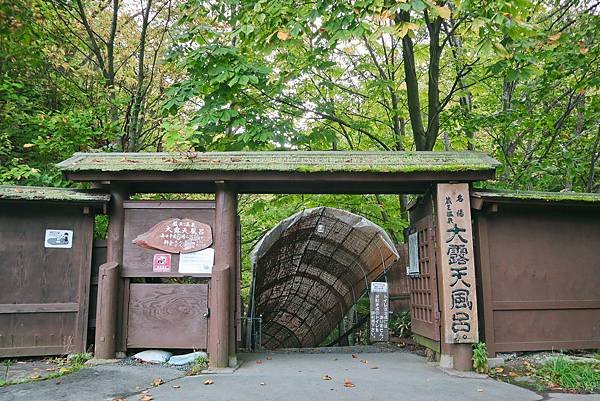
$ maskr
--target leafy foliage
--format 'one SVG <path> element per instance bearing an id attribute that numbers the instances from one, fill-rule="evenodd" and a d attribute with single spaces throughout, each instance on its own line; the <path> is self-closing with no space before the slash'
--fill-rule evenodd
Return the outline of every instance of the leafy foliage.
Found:
<path id="1" fill-rule="evenodd" d="M 411 315 L 409 310 L 402 310 L 404 311 L 394 313 L 394 315 L 390 318 L 389 323 L 389 328 L 393 334 L 399 337 L 404 338 L 410 337 L 412 335 L 411 324 Z"/>
<path id="2" fill-rule="evenodd" d="M 557 384 L 562 388 L 568 390 L 575 390 L 585 392 L 596 392 L 600 391 L 600 374 L 598 370 L 600 367 L 600 363 L 594 364 L 571 361 L 561 355 L 548 361 L 540 368 L 536 370 L 536 376 L 546 382 L 553 383 L 555 387 Z"/>
<path id="3" fill-rule="evenodd" d="M 473 345 L 473 358 L 472 356 L 473 366 L 474 370 L 479 373 L 487 373 L 488 369 L 489 369 L 488 364 L 488 356 L 487 347 L 484 342 L 479 342 Z"/>

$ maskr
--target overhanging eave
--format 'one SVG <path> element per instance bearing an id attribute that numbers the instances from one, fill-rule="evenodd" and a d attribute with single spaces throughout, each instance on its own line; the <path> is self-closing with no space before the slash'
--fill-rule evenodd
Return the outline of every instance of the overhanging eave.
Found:
<path id="1" fill-rule="evenodd" d="M 424 193 L 432 183 L 443 182 L 469 182 L 482 181 L 495 178 L 495 169 L 470 171 L 428 171 L 385 173 L 341 172 L 240 172 L 218 171 L 124 172 L 109 172 L 87 171 L 65 172 L 65 177 L 71 181 L 94 182 L 105 184 L 118 182 L 128 185 L 131 192 L 153 192 L 160 193 L 169 192 L 192 193 L 215 192 L 215 182 L 222 181 L 228 182 L 240 193 L 314 193 L 323 194 L 398 193 Z"/>

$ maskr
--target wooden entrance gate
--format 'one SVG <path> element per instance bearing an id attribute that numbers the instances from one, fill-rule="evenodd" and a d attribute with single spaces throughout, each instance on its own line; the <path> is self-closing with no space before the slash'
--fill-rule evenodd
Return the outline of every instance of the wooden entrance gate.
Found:
<path id="1" fill-rule="evenodd" d="M 121 275 L 125 282 L 124 289 L 121 328 L 122 350 L 129 348 L 183 348 L 206 349 L 208 333 L 208 301 L 210 270 L 183 271 L 183 254 L 167 250 L 156 249 L 145 243 L 140 246 L 139 237 L 148 242 L 160 240 L 161 243 L 180 244 L 198 242 L 200 229 L 207 229 L 205 236 L 212 246 L 211 228 L 215 223 L 214 201 L 165 201 L 161 202 L 147 201 L 126 201 L 124 205 L 124 251 Z M 159 259 L 165 259 L 163 264 L 157 264 Z M 211 251 L 211 246 L 205 249 Z"/>
<path id="2" fill-rule="evenodd" d="M 440 331 L 440 311 L 438 297 L 438 285 L 436 259 L 435 235 L 435 226 L 430 198 L 429 199 L 429 207 L 424 207 L 426 213 L 423 213 L 423 205 L 417 206 L 416 212 L 411 211 L 411 216 L 421 217 L 411 227 L 413 231 L 417 233 L 419 258 L 418 256 L 419 274 L 409 276 L 408 281 L 410 296 L 411 323 L 413 333 L 437 343 L 432 345 L 428 340 L 426 345 L 435 348 L 439 351 Z"/>

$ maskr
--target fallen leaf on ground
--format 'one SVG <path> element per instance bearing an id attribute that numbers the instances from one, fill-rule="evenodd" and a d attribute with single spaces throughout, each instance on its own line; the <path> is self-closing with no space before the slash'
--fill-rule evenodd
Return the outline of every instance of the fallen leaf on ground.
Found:
<path id="1" fill-rule="evenodd" d="M 320 378 L 323 380 L 332 380 L 332 377 L 328 375 L 325 375 Z"/>
<path id="2" fill-rule="evenodd" d="M 155 378 L 152 383 L 152 385 L 156 387 L 156 386 L 160 386 L 160 385 L 164 384 L 164 380 L 161 378 Z"/>
<path id="3" fill-rule="evenodd" d="M 144 395 L 138 400 L 143 401 L 149 401 L 153 400 L 153 396 L 149 395 L 151 394 L 147 394 L 145 395 Z"/>
<path id="4" fill-rule="evenodd" d="M 215 382 L 213 380 L 209 379 L 206 380 L 202 383 L 205 385 L 211 385 Z"/>
<path id="5" fill-rule="evenodd" d="M 62 382 L 59 380 L 58 379 L 55 383 L 56 385 L 60 385 Z"/>
<path id="6" fill-rule="evenodd" d="M 519 375 L 517 373 L 513 372 L 509 372 L 509 376 L 512 377 L 518 377 Z"/>
<path id="7" fill-rule="evenodd" d="M 59 370 L 60 373 L 69 373 L 71 370 L 67 368 L 63 367 L 62 366 Z"/>
<path id="8" fill-rule="evenodd" d="M 359 362 L 366 364 L 368 364 L 368 361 L 366 360 L 362 360 Z"/>
<path id="9" fill-rule="evenodd" d="M 344 387 L 352 388 L 356 386 L 347 378 L 345 378 L 344 381 Z"/>
<path id="10" fill-rule="evenodd" d="M 257 364 L 262 364 L 262 361 L 261 360 L 257 360 L 256 363 Z"/>
<path id="11" fill-rule="evenodd" d="M 40 379 L 43 377 L 40 375 L 33 375 L 29 377 L 31 378 L 29 379 L 35 380 Z"/>
<path id="12" fill-rule="evenodd" d="M 116 399 L 111 400 L 113 401 L 124 401 L 124 399 L 120 398 Z"/>
<path id="13" fill-rule="evenodd" d="M 51 372 L 56 370 L 56 368 L 47 368 L 44 370 Z"/>
<path id="14" fill-rule="evenodd" d="M 266 359 L 268 360 L 272 360 L 272 357 L 271 356 L 267 356 Z"/>
<path id="15" fill-rule="evenodd" d="M 497 373 L 501 373 L 505 370 L 503 368 L 499 367 L 497 368 L 495 368 L 495 372 Z"/>
<path id="16" fill-rule="evenodd" d="M 353 354 L 351 355 L 353 359 L 357 359 L 359 357 L 355 354 Z"/>

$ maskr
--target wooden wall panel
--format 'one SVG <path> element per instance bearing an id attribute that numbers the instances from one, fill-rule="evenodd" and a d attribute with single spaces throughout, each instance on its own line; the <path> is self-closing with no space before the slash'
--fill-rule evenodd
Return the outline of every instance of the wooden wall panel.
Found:
<path id="1" fill-rule="evenodd" d="M 542 206 L 520 206 L 516 204 L 500 204 L 497 213 L 475 212 L 478 229 L 477 245 L 481 249 L 477 261 L 481 279 L 478 285 L 484 290 L 480 298 L 484 306 L 482 317 L 485 324 L 485 339 L 489 353 L 537 350 L 590 348 L 600 348 L 600 250 L 600 215 L 599 210 Z"/>
<path id="2" fill-rule="evenodd" d="M 2 276 L 0 283 L 0 356 L 42 355 L 84 351 L 87 334 L 88 300 L 93 229 L 93 215 L 83 213 L 83 207 L 70 205 L 52 206 L 39 203 L 13 203 L 0 205 L 0 272 Z M 73 229 L 73 248 L 61 249 L 44 247 L 45 229 Z"/>
<path id="3" fill-rule="evenodd" d="M 185 348 L 206 349 L 207 339 L 208 320 L 206 315 L 208 311 L 208 285 L 204 284 L 131 284 L 129 295 L 128 331 L 127 346 L 131 348 L 146 348 L 150 347 L 163 348 Z"/>

